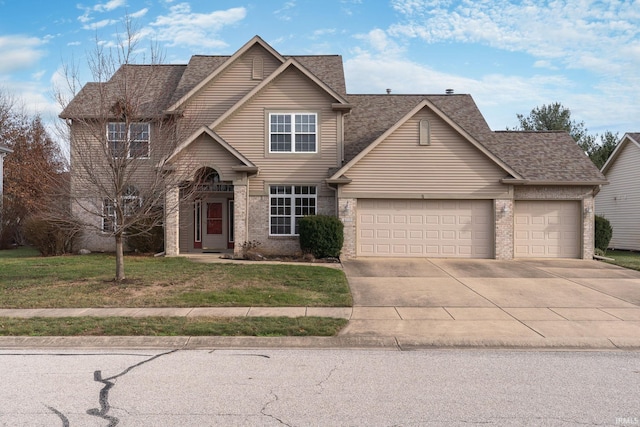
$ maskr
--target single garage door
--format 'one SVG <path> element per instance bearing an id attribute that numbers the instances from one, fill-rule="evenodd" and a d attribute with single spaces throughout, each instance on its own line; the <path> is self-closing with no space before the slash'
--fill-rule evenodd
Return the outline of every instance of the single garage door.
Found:
<path id="1" fill-rule="evenodd" d="M 358 199 L 358 221 L 357 256 L 421 257 L 493 258 L 493 229 L 492 200 L 469 201 L 465 200 L 406 200 L 384 199 Z"/>
<path id="2" fill-rule="evenodd" d="M 580 224 L 581 220 L 580 209 L 580 202 L 576 201 L 515 201 L 514 245 L 515 249 L 515 257 L 520 258 L 532 257 L 549 258 L 579 258 L 581 254 L 580 246 L 581 242 Z"/>

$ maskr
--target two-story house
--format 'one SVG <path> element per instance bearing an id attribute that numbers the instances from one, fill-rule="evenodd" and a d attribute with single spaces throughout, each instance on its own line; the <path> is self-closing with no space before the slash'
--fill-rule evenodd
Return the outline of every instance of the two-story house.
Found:
<path id="1" fill-rule="evenodd" d="M 324 214 L 339 216 L 346 228 L 342 257 L 459 257 L 508 259 L 524 257 L 592 258 L 593 252 L 593 192 L 607 181 L 566 132 L 492 132 L 470 95 L 448 93 L 436 95 L 351 95 L 346 90 L 341 57 L 335 55 L 285 56 L 256 36 L 231 56 L 193 56 L 187 65 L 165 65 L 148 93 L 155 112 L 136 125 L 141 160 L 166 171 L 166 176 L 179 174 L 185 177 L 167 184 L 165 203 L 165 253 L 170 256 L 184 253 L 234 250 L 239 255 L 243 242 L 259 242 L 264 253 L 283 254 L 298 252 L 297 220 L 305 215 Z M 170 117 L 182 124 L 172 147 L 154 156 L 154 119 Z M 91 105 L 90 94 L 99 89 L 89 84 L 60 116 L 69 119 L 71 109 Z M 115 116 L 104 131 L 110 144 L 117 143 L 118 135 L 126 131 Z M 100 233 L 85 236 L 84 246 L 101 248 Z M 96 201 L 104 225 L 110 211 Z M 185 182 L 196 183 L 195 190 L 187 194 Z"/>

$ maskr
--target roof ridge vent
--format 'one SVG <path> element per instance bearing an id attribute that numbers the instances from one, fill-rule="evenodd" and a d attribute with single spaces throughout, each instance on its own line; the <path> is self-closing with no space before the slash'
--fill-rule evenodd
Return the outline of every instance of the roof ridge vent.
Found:
<path id="1" fill-rule="evenodd" d="M 446 88 L 446 92 L 445 90 L 446 95 L 453 95 L 454 93 L 454 89 L 450 88 L 448 88 L 447 90 Z"/>

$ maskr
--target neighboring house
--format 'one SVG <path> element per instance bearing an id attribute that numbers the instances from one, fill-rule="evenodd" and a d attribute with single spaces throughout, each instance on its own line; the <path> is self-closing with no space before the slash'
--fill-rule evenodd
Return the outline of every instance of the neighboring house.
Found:
<path id="1" fill-rule="evenodd" d="M 346 92 L 341 56 L 284 56 L 256 36 L 231 56 L 193 56 L 187 65 L 164 66 L 163 84 L 155 88 L 156 103 L 167 116 L 200 117 L 189 136 L 176 142 L 176 148 L 168 154 L 168 170 L 191 169 L 191 179 L 206 176 L 209 182 L 179 209 L 165 212 L 165 249 L 168 256 L 184 253 L 231 250 L 240 255 L 243 243 L 257 241 L 265 253 L 283 254 L 299 252 L 296 221 L 304 215 L 325 214 L 338 216 L 346 226 L 342 257 L 450 257 L 507 259 L 527 257 L 591 258 L 593 254 L 593 193 L 607 181 L 566 132 L 492 132 L 470 96 L 451 93 L 435 95 L 351 95 Z M 180 199 L 180 187 L 175 184 L 167 193 L 168 202 Z M 91 103 L 84 90 L 73 101 L 71 107 Z"/>
<path id="2" fill-rule="evenodd" d="M 638 184 L 640 177 L 640 133 L 627 133 L 623 137 L 602 168 L 602 172 L 606 177 L 610 184 L 602 188 L 596 198 L 596 210 L 597 214 L 605 217 L 611 224 L 613 231 L 612 238 L 609 244 L 609 248 L 632 250 L 640 250 L 640 188 Z"/>

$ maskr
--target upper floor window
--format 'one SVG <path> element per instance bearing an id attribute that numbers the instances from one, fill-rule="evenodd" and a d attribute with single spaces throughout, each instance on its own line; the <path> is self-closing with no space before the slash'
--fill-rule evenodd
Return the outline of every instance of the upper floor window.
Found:
<path id="1" fill-rule="evenodd" d="M 317 152 L 317 113 L 270 113 L 269 118 L 270 125 L 269 134 L 270 152 L 285 153 L 313 153 Z"/>
<path id="2" fill-rule="evenodd" d="M 113 157 L 120 158 L 149 158 L 150 127 L 149 123 L 133 123 L 129 125 L 128 130 L 125 122 L 109 122 L 107 126 L 107 140 Z"/>

